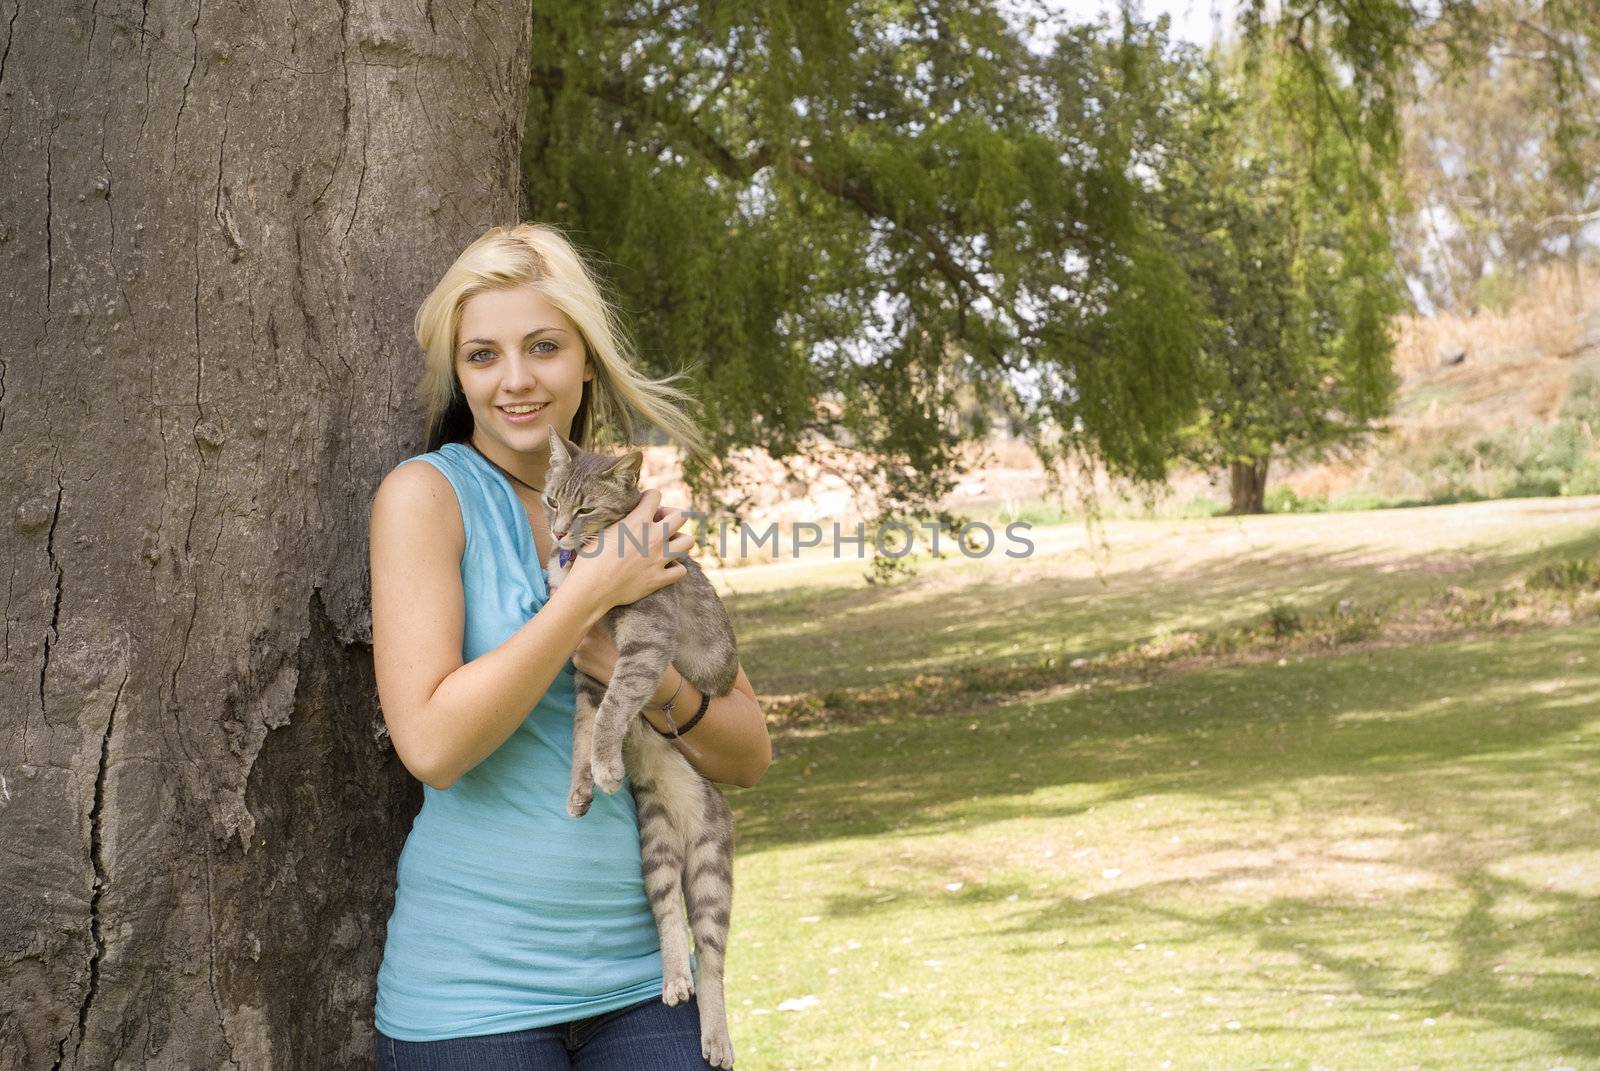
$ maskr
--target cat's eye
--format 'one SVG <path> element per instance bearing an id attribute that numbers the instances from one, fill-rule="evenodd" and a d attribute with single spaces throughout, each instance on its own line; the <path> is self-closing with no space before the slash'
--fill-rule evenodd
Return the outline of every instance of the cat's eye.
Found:
<path id="1" fill-rule="evenodd" d="M 552 510 L 556 509 L 556 505 L 552 497 L 546 494 L 543 499 L 543 503 L 545 507 Z"/>
<path id="2" fill-rule="evenodd" d="M 575 511 L 575 516 L 583 516 L 594 512 L 594 507 L 584 507 Z"/>

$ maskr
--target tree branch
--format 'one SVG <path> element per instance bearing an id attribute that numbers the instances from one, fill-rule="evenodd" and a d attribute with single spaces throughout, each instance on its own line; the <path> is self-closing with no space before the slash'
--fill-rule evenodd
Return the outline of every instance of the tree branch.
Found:
<path id="1" fill-rule="evenodd" d="M 590 83 L 585 92 L 621 110 L 646 117 L 673 132 L 723 176 L 745 183 L 774 162 L 777 154 L 770 144 L 763 143 L 744 156 L 729 148 L 694 121 L 696 115 L 670 96 L 652 93 L 636 81 L 619 76 Z M 929 224 L 904 224 L 869 186 L 842 174 L 817 168 L 813 162 L 801 156 L 788 157 L 791 168 L 817 188 L 860 209 L 869 219 L 894 220 L 924 246 L 937 272 L 958 290 L 963 286 L 987 299 L 995 309 L 1008 311 L 1015 323 L 1026 320 L 955 258 L 948 246 Z M 531 75 L 531 85 L 543 88 L 564 88 L 567 82 L 563 68 L 535 68 Z M 1014 370 L 1007 356 L 991 347 L 989 356 L 1004 370 Z"/>

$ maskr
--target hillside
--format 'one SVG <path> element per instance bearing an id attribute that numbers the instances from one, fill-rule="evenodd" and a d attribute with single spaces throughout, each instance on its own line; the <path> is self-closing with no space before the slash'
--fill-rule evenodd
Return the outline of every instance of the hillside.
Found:
<path id="1" fill-rule="evenodd" d="M 1480 310 L 1474 315 L 1451 314 L 1404 318 L 1398 323 L 1395 368 L 1402 381 L 1387 433 L 1356 457 L 1340 463 L 1304 466 L 1283 473 L 1281 482 L 1302 497 L 1336 500 L 1343 496 L 1364 495 L 1380 499 L 1426 499 L 1467 496 L 1495 497 L 1515 489 L 1502 485 L 1517 456 L 1533 453 L 1564 416 L 1572 418 L 1586 454 L 1594 451 L 1594 432 L 1585 400 L 1573 405 L 1572 385 L 1600 379 L 1600 274 L 1591 270 L 1581 300 L 1575 293 L 1565 269 L 1549 271 L 1531 280 L 1522 298 L 1503 311 Z M 1472 472 L 1448 472 L 1452 459 L 1473 461 Z"/>

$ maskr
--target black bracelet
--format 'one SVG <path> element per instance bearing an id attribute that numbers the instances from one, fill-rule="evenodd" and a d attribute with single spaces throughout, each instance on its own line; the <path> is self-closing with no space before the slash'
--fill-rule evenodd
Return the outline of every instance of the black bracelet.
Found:
<path id="1" fill-rule="evenodd" d="M 709 692 L 702 692 L 702 697 L 696 712 L 683 726 L 679 727 L 673 722 L 669 712 L 668 717 L 669 724 L 673 726 L 673 732 L 667 732 L 657 729 L 658 733 L 670 739 L 675 739 L 684 735 L 697 725 L 705 715 L 709 707 L 711 696 Z"/>

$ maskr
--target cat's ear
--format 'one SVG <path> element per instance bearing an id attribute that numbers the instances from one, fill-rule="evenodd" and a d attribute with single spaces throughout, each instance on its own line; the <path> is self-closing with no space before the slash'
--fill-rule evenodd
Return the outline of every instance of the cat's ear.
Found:
<path id="1" fill-rule="evenodd" d="M 619 459 L 607 473 L 608 478 L 624 486 L 631 486 L 636 485 L 642 468 L 643 455 L 641 451 L 635 450 L 628 453 Z"/>
<path id="2" fill-rule="evenodd" d="M 572 457 L 577 451 L 577 447 L 562 437 L 555 427 L 549 427 L 550 450 L 550 459 L 552 467 L 559 465 L 564 467 L 570 464 Z"/>

